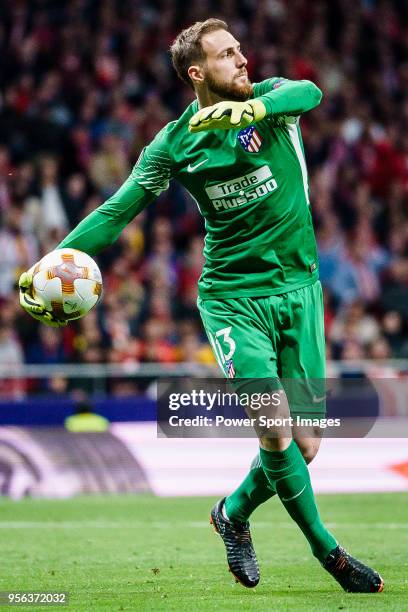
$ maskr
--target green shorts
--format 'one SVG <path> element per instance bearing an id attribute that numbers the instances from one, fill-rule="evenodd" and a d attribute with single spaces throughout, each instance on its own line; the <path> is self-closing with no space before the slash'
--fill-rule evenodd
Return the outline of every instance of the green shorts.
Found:
<path id="1" fill-rule="evenodd" d="M 204 326 L 218 363 L 227 377 L 242 378 L 281 379 L 286 391 L 285 378 L 291 386 L 293 379 L 304 379 L 298 382 L 291 402 L 288 396 L 291 411 L 316 413 L 320 415 L 325 412 L 325 351 L 323 298 L 320 280 L 314 284 L 282 294 L 266 297 L 242 297 L 227 299 L 198 299 L 198 306 Z"/>

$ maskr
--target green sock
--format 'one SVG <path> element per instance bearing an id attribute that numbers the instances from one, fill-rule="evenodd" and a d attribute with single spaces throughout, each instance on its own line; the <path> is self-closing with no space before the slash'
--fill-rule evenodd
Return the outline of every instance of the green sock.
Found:
<path id="1" fill-rule="evenodd" d="M 269 482 L 262 467 L 259 453 L 253 461 L 249 472 L 244 480 L 235 491 L 226 498 L 225 503 L 225 508 L 228 518 L 232 521 L 242 522 L 247 521 L 249 517 L 256 508 L 276 494 L 276 489 Z"/>
<path id="2" fill-rule="evenodd" d="M 268 479 L 272 486 L 276 486 L 277 493 L 287 511 L 300 528 L 306 537 L 311 547 L 313 554 L 320 561 L 324 561 L 331 550 L 337 546 L 336 540 L 324 526 L 319 515 L 312 488 L 308 469 L 301 453 L 296 443 L 292 440 L 288 448 L 283 451 L 268 451 L 261 448 L 260 455 L 262 466 Z"/>

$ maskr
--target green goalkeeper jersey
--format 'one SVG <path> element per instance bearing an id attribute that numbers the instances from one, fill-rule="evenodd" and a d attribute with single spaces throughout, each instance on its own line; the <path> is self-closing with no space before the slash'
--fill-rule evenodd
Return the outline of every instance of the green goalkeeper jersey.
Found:
<path id="1" fill-rule="evenodd" d="M 316 245 L 309 203 L 307 173 L 299 124 L 299 115 L 319 104 L 321 91 L 311 82 L 273 78 L 254 85 L 253 95 L 264 102 L 267 113 L 263 120 L 244 129 L 216 130 L 191 134 L 188 130 L 189 120 L 198 109 L 198 101 L 191 103 L 178 120 L 169 123 L 142 152 L 129 178 L 113 196 L 82 221 L 57 247 L 75 247 L 92 255 L 111 244 L 125 227 L 146 205 L 167 188 L 171 178 L 178 180 L 191 194 L 205 220 L 206 235 L 204 248 L 205 262 L 199 284 L 200 298 L 277 295 L 313 283 L 318 275 Z"/>

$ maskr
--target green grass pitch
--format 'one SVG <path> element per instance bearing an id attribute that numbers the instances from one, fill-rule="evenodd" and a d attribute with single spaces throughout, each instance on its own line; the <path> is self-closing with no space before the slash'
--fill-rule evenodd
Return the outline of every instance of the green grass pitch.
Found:
<path id="1" fill-rule="evenodd" d="M 319 496 L 321 514 L 340 542 L 354 554 L 380 571 L 386 584 L 383 594 L 367 595 L 346 594 L 311 556 L 307 543 L 276 498 L 258 509 L 252 519 L 252 533 L 261 568 L 261 581 L 256 589 L 249 590 L 234 582 L 227 570 L 223 543 L 208 525 L 209 511 L 215 500 L 206 498 L 157 498 L 150 496 L 84 497 L 58 501 L 44 500 L 0 501 L 0 531 L 2 562 L 0 591 L 68 591 L 70 595 L 69 609 L 77 611 L 102 610 L 206 610 L 304 610 L 308 612 L 318 610 L 408 610 L 408 500 L 405 494 Z M 38 606 L 19 606 L 20 610 L 38 609 Z"/>

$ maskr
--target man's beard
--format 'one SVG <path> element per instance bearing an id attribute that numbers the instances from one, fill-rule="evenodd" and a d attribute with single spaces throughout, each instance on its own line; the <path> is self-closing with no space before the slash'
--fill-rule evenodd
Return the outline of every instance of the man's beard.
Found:
<path id="1" fill-rule="evenodd" d="M 238 85 L 235 81 L 227 82 L 215 79 L 210 73 L 206 73 L 206 82 L 210 91 L 225 100 L 240 101 L 245 101 L 249 99 L 253 91 L 252 83 L 248 79 L 245 85 Z"/>

